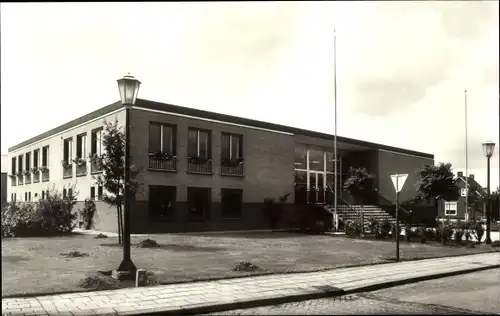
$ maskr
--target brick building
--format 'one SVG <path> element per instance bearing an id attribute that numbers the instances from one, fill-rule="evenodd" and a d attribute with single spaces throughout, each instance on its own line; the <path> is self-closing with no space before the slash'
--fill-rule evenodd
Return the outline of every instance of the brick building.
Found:
<path id="1" fill-rule="evenodd" d="M 310 201 L 324 203 L 327 198 L 327 187 L 333 187 L 334 178 L 333 136 L 295 128 L 139 99 L 130 110 L 131 133 L 130 138 L 130 152 L 132 163 L 143 170 L 136 179 L 142 184 L 132 206 L 132 232 L 163 232 L 268 228 L 261 211 L 264 197 L 278 197 L 287 193 L 291 193 L 286 205 L 286 213 L 293 217 L 295 205 Z M 103 188 L 96 186 L 93 175 L 100 173 L 95 163 L 86 157 L 101 153 L 100 139 L 104 120 L 111 121 L 117 120 L 124 126 L 124 107 L 117 102 L 9 148 L 9 171 L 13 176 L 9 183 L 8 200 L 32 200 L 44 197 L 46 190 L 52 187 L 65 191 L 70 185 L 75 185 L 79 202 L 91 197 L 96 200 L 97 207 L 96 230 L 116 231 L 116 212 L 99 200 Z M 374 188 L 388 201 L 394 202 L 395 196 L 390 174 L 409 173 L 409 177 L 400 195 L 401 200 L 411 199 L 416 194 L 414 184 L 418 178 L 417 170 L 427 164 L 434 164 L 433 155 L 338 136 L 338 152 L 339 184 L 345 177 L 349 166 L 363 166 L 375 175 Z M 76 158 L 85 158 L 68 164 L 61 164 Z M 341 198 L 350 201 L 350 197 L 341 194 Z"/>

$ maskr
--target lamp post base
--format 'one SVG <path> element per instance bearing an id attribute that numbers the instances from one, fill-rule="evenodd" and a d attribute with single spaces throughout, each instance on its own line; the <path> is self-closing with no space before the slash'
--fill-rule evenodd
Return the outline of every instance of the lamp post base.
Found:
<path id="1" fill-rule="evenodd" d="M 492 244 L 492 241 L 490 237 L 487 237 L 485 241 L 485 244 Z"/>
<path id="2" fill-rule="evenodd" d="M 121 263 L 118 269 L 112 271 L 112 276 L 114 279 L 121 280 L 134 280 L 137 269 L 131 259 L 124 259 Z"/>

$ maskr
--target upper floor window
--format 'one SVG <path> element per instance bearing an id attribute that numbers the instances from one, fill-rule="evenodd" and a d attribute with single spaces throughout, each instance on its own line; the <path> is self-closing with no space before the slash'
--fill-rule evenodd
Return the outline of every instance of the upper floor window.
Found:
<path id="1" fill-rule="evenodd" d="M 102 127 L 92 130 L 91 135 L 91 152 L 92 156 L 94 154 L 98 156 L 101 156 L 102 152 Z"/>
<path id="2" fill-rule="evenodd" d="M 309 170 L 319 171 L 323 171 L 324 173 L 324 166 L 325 168 L 324 161 L 325 159 L 323 150 L 311 149 L 309 149 Z"/>
<path id="3" fill-rule="evenodd" d="M 196 157 L 211 158 L 211 132 L 209 131 L 197 129 L 191 129 L 191 127 L 188 131 L 188 157 Z"/>
<path id="4" fill-rule="evenodd" d="M 31 152 L 29 152 L 25 154 L 25 170 L 30 170 L 31 156 Z"/>
<path id="5" fill-rule="evenodd" d="M 221 158 L 230 159 L 236 159 L 243 158 L 242 143 L 242 135 L 238 135 L 226 133 L 222 133 L 222 147 Z"/>
<path id="6" fill-rule="evenodd" d="M 86 157 L 86 133 L 85 133 L 77 136 L 77 144 L 76 154 L 77 158 L 80 158 L 85 159 Z"/>
<path id="7" fill-rule="evenodd" d="M 40 151 L 41 150 L 37 149 L 33 151 L 33 166 L 34 168 L 38 168 L 39 166 L 39 159 Z"/>
<path id="8" fill-rule="evenodd" d="M 63 161 L 68 162 L 72 159 L 72 138 L 68 138 L 64 140 L 63 151 Z"/>
<path id="9" fill-rule="evenodd" d="M 149 153 L 153 154 L 160 153 L 168 153 L 172 155 L 176 155 L 176 130 L 175 126 L 170 125 L 166 124 L 154 123 L 150 123 L 149 130 Z"/>
<path id="10" fill-rule="evenodd" d="M 46 146 L 42 148 L 42 166 L 44 167 L 48 167 L 49 151 L 49 146 Z"/>
<path id="11" fill-rule="evenodd" d="M 11 171 L 12 175 L 15 175 L 16 173 L 16 157 L 12 157 L 11 162 Z"/>
<path id="12" fill-rule="evenodd" d="M 22 172 L 23 170 L 23 155 L 19 155 L 18 158 L 18 172 Z"/>

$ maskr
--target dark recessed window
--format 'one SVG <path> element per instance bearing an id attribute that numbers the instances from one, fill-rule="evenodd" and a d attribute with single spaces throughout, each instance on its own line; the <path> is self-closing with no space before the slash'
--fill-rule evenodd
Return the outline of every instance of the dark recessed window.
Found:
<path id="1" fill-rule="evenodd" d="M 188 210 L 190 219 L 207 219 L 209 218 L 211 199 L 211 188 L 192 187 L 188 187 L 187 190 Z"/>
<path id="2" fill-rule="evenodd" d="M 190 128 L 188 131 L 188 157 L 194 157 L 211 158 L 211 132 L 206 130 L 192 129 Z"/>
<path id="3" fill-rule="evenodd" d="M 68 138 L 64 140 L 63 145 L 63 160 L 66 162 L 71 163 L 72 157 L 72 138 Z"/>
<path id="4" fill-rule="evenodd" d="M 73 193 L 72 188 L 69 188 L 68 191 L 68 195 L 71 199 L 73 197 Z"/>
<path id="5" fill-rule="evenodd" d="M 90 198 L 91 200 L 95 200 L 95 187 L 93 186 L 91 187 L 90 188 Z"/>
<path id="6" fill-rule="evenodd" d="M 103 196 L 103 186 L 98 186 L 98 199 L 101 200 L 102 200 Z"/>
<path id="7" fill-rule="evenodd" d="M 28 201 L 28 192 L 25 192 L 25 202 Z"/>
<path id="8" fill-rule="evenodd" d="M 231 134 L 227 133 L 222 134 L 221 158 L 230 159 L 238 159 L 243 157 L 242 144 L 242 139 L 243 139 L 242 135 Z"/>
<path id="9" fill-rule="evenodd" d="M 67 195 L 67 191 L 65 187 L 63 190 L 63 197 L 66 197 Z"/>
<path id="10" fill-rule="evenodd" d="M 149 132 L 149 154 L 162 153 L 169 153 L 175 156 L 176 154 L 176 130 L 175 126 L 170 125 L 166 124 L 154 123 L 150 123 Z"/>
<path id="11" fill-rule="evenodd" d="M 91 153 L 92 155 L 96 155 L 100 157 L 102 153 L 102 132 L 103 128 L 101 127 L 91 131 Z"/>
<path id="12" fill-rule="evenodd" d="M 176 197 L 176 192 L 177 190 L 175 186 L 149 186 L 149 213 L 151 218 L 156 219 L 167 219 L 173 217 L 175 211 Z"/>
<path id="13" fill-rule="evenodd" d="M 42 191 L 41 193 L 42 199 L 45 199 L 45 191 Z"/>
<path id="14" fill-rule="evenodd" d="M 240 189 L 221 189 L 221 207 L 222 217 L 229 218 L 236 218 L 241 216 L 242 208 L 242 203 L 243 191 Z"/>

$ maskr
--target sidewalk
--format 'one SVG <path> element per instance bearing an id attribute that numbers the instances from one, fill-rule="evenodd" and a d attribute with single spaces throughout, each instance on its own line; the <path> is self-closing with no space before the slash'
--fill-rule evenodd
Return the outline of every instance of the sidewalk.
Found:
<path id="1" fill-rule="evenodd" d="M 348 268 L 342 268 L 321 272 L 260 276 L 223 280 L 126 289 L 24 298 L 2 299 L 2 315 L 133 315 L 158 313 L 171 315 L 204 313 L 243 308 L 338 295 L 369 290 L 386 286 L 487 269 L 500 266 L 500 253 L 492 253 L 412 261 Z"/>

